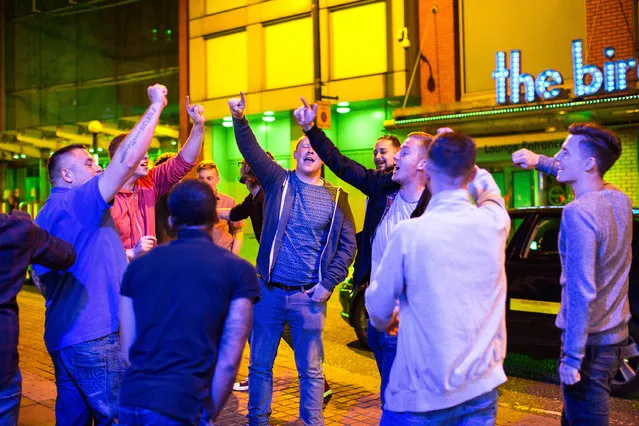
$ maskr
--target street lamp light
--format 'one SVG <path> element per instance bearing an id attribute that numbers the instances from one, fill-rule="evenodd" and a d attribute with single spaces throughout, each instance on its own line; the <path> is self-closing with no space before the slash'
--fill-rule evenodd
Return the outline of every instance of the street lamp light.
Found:
<path id="1" fill-rule="evenodd" d="M 103 127 L 100 121 L 96 120 L 91 120 L 88 125 L 88 129 L 92 134 L 92 148 L 91 152 L 95 153 L 96 163 L 98 160 L 98 135 L 102 130 Z"/>

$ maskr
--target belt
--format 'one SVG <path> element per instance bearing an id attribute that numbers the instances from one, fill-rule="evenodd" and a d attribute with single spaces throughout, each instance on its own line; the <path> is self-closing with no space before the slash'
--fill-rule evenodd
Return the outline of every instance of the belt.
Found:
<path id="1" fill-rule="evenodd" d="M 281 289 L 285 291 L 305 291 L 309 290 L 315 286 L 315 284 L 297 285 L 287 285 L 280 283 L 271 281 L 271 282 L 266 283 L 267 287 L 273 287 Z"/>

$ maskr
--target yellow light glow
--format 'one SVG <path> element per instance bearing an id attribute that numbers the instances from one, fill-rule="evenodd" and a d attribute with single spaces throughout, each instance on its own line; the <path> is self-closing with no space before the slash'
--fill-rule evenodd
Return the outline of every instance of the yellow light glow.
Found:
<path id="1" fill-rule="evenodd" d="M 266 89 L 280 88 L 312 83 L 313 79 L 313 54 L 312 23 L 311 18 L 303 18 L 275 25 L 269 25 L 264 28 Z"/>
<path id="2" fill-rule="evenodd" d="M 241 32 L 235 33 L 210 39 L 206 41 L 207 60 L 207 97 L 213 99 L 233 95 L 245 90 L 248 85 L 247 39 L 245 30 Z"/>

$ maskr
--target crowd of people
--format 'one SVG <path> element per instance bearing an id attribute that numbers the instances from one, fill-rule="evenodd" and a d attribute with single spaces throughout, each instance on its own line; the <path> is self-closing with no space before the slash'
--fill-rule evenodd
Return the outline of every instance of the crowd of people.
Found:
<path id="1" fill-rule="evenodd" d="M 24 213 L 0 214 L 0 424 L 17 424 L 22 381 L 18 364 L 18 312 L 16 298 L 29 263 L 46 302 L 44 341 L 54 364 L 57 391 L 56 420 L 61 425 L 112 424 L 214 424 L 233 388 L 248 390 L 248 425 L 268 424 L 272 411 L 273 367 L 281 338 L 292 347 L 299 378 L 299 417 L 305 425 L 324 425 L 323 404 L 331 392 L 323 372 L 323 334 L 329 297 L 354 263 L 353 283 L 365 287 L 365 303 L 370 317 L 369 340 L 380 373 L 381 424 L 496 424 L 498 387 L 506 381 L 503 365 L 506 352 L 505 302 L 506 298 L 505 248 L 511 222 L 501 192 L 491 174 L 477 166 L 474 139 L 445 127 L 434 136 L 423 132 L 410 133 L 402 144 L 394 135 L 381 135 L 374 145 L 374 170 L 344 156 L 315 122 L 317 105 L 304 104 L 293 113 L 303 132 L 294 149 L 295 169 L 286 170 L 261 148 L 245 115 L 245 95 L 229 100 L 236 142 L 242 157 L 240 179 L 250 192 L 241 204 L 217 190 L 220 173 L 214 162 L 197 162 L 203 140 L 205 119 L 203 107 L 185 102 L 194 127 L 180 152 L 160 158 L 150 170 L 147 152 L 166 100 L 167 88 L 157 85 L 148 88 L 150 106 L 132 130 L 110 142 L 110 163 L 103 171 L 83 145 L 69 145 L 54 152 L 47 165 L 52 191 L 34 222 Z M 513 164 L 526 169 L 535 168 L 574 188 L 575 199 L 564 208 L 559 241 L 562 266 L 562 302 L 556 324 L 563 332 L 559 370 L 564 401 L 562 424 L 608 424 L 610 381 L 617 368 L 629 330 L 628 275 L 630 266 L 632 214 L 630 198 L 602 178 L 622 153 L 617 136 L 599 125 L 573 124 L 560 152 L 551 159 L 523 149 L 513 154 Z M 368 197 L 363 227 L 357 237 L 347 192 L 322 178 L 322 165 Z M 260 247 L 254 265 L 239 257 L 245 219 L 250 219 Z M 250 352 L 248 380 L 235 384 L 241 354 L 248 339 Z M 195 167 L 198 179 L 184 178 Z"/>

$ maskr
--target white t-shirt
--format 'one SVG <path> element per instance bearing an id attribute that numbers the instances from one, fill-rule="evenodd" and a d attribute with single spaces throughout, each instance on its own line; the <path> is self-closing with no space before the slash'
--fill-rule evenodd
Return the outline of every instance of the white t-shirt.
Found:
<path id="1" fill-rule="evenodd" d="M 412 202 L 406 202 L 402 197 L 400 191 L 396 196 L 387 213 L 378 226 L 372 244 L 372 255 L 371 259 L 372 263 L 371 276 L 372 277 L 378 266 L 383 255 L 392 231 L 394 230 L 398 223 L 409 218 L 417 206 L 418 201 Z"/>

